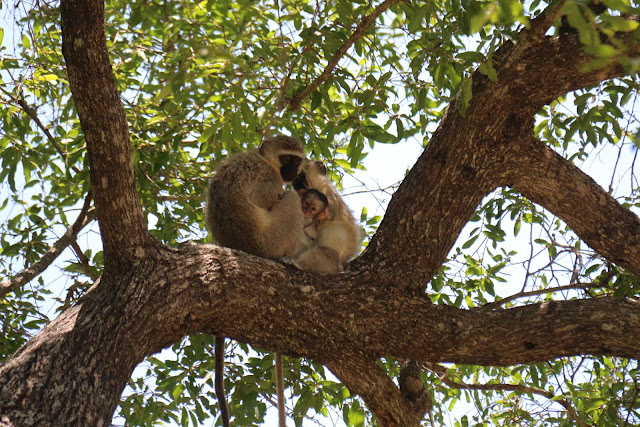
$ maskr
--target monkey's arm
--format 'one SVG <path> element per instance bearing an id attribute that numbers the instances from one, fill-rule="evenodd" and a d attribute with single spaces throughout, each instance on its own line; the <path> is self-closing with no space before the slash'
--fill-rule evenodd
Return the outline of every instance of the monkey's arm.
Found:
<path id="1" fill-rule="evenodd" d="M 304 235 L 303 229 L 304 221 L 298 194 L 294 191 L 285 191 L 281 199 L 277 200 L 273 205 L 268 215 L 267 225 L 263 231 L 264 243 L 269 246 L 269 253 L 273 254 L 272 258 L 293 257 L 300 249 Z"/>
<path id="2" fill-rule="evenodd" d="M 251 202 L 263 209 L 270 211 L 280 198 L 279 194 L 282 189 L 282 185 L 278 185 L 271 182 L 263 182 L 261 183 L 257 183 L 251 193 L 250 198 Z"/>

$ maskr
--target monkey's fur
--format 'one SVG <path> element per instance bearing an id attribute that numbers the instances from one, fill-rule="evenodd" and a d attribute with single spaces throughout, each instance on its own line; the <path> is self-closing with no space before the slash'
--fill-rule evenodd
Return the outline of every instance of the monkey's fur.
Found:
<path id="1" fill-rule="evenodd" d="M 325 195 L 328 201 L 328 214 L 325 218 L 316 220 L 317 228 L 317 239 L 312 246 L 298 254 L 293 260 L 293 265 L 302 270 L 323 274 L 328 274 L 340 272 L 346 264 L 358 251 L 361 240 L 360 230 L 352 214 L 335 187 L 326 176 L 326 168 L 322 162 L 306 161 L 302 164 L 300 172 L 292 184 L 296 190 L 307 188 L 317 190 Z"/>
<path id="2" fill-rule="evenodd" d="M 282 193 L 283 183 L 292 181 L 296 177 L 302 160 L 305 156 L 301 142 L 295 138 L 281 135 L 265 140 L 258 149 L 231 156 L 220 165 L 210 182 L 206 212 L 206 221 L 217 244 L 236 249 L 255 255 L 275 259 L 294 256 L 300 249 L 303 232 L 303 215 L 300 208 L 300 198 L 295 190 Z"/>

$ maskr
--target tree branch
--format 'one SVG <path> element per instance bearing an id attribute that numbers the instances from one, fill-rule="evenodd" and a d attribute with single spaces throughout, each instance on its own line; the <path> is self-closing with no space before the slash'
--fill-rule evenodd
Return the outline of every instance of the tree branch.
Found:
<path id="1" fill-rule="evenodd" d="M 568 224 L 571 229 L 592 248 L 612 262 L 621 266 L 640 277 L 640 218 L 622 206 L 590 177 L 537 139 L 527 138 L 518 142 L 518 148 L 522 154 L 510 157 L 509 175 L 512 180 L 511 185 L 531 200 L 544 206 Z"/>
<path id="2" fill-rule="evenodd" d="M 326 365 L 340 380 L 344 384 L 349 388 L 351 392 L 362 397 L 370 410 L 374 413 L 379 424 L 385 427 L 403 427 L 418 426 L 428 409 L 424 402 L 415 405 L 405 397 L 387 374 L 379 367 L 374 359 L 368 360 L 361 355 L 351 353 L 347 355 L 341 355 L 339 362 L 328 361 Z"/>
<path id="3" fill-rule="evenodd" d="M 472 98 L 464 117 L 458 113 L 458 98 L 451 103 L 425 150 L 391 199 L 384 218 L 366 250 L 349 267 L 353 270 L 367 270 L 368 278 L 392 286 L 407 287 L 416 292 L 424 292 L 425 286 L 442 264 L 464 226 L 472 216 L 483 197 L 500 186 L 511 184 L 512 165 L 522 162 L 526 155 L 529 145 L 520 146 L 518 140 L 533 136 L 534 116 L 542 107 L 566 92 L 626 74 L 625 70 L 618 65 L 586 73 L 579 71 L 592 58 L 585 53 L 577 37 L 573 34 L 561 39 L 544 36 L 535 31 L 522 31 L 516 44 L 506 44 L 495 53 L 493 63 L 498 77 L 496 82 L 476 70 L 472 76 Z M 630 51 L 638 53 L 640 43 L 629 35 L 622 35 L 629 43 Z M 515 169 L 514 174 L 525 175 Z"/>
<path id="4" fill-rule="evenodd" d="M 540 289 L 532 291 L 528 291 L 520 292 L 505 298 L 489 303 L 477 308 L 477 310 L 484 310 L 498 308 L 502 305 L 520 298 L 534 296 L 549 294 L 569 290 L 573 290 L 595 288 L 602 288 L 606 286 L 606 284 L 600 283 L 576 283 L 573 284 L 549 288 Z"/>
<path id="5" fill-rule="evenodd" d="M 291 110 L 296 110 L 300 107 L 301 101 L 315 90 L 323 83 L 327 81 L 340 60 L 354 43 L 363 36 L 366 31 L 384 11 L 388 9 L 395 4 L 399 3 L 401 0 L 386 0 L 377 6 L 372 13 L 363 17 L 353 33 L 345 43 L 338 49 L 329 62 L 320 76 L 319 76 L 309 85 L 294 95 L 290 101 Z"/>
<path id="6" fill-rule="evenodd" d="M 14 96 L 8 91 L 0 86 L 0 90 L 8 96 L 9 96 L 12 101 L 19 105 L 22 109 L 41 130 L 45 135 L 54 148 L 60 155 L 65 163 L 66 164 L 68 155 L 60 146 L 49 130 L 42 122 L 39 118 L 36 111 L 30 107 L 24 98 L 21 93 L 19 98 Z M 72 164 L 71 168 L 74 172 L 79 173 L 82 171 Z"/>
<path id="7" fill-rule="evenodd" d="M 127 121 L 110 64 L 106 44 L 104 24 L 104 5 L 102 0 L 62 0 L 61 5 L 63 45 L 63 53 L 66 63 L 70 86 L 86 140 L 90 164 L 90 174 L 94 199 L 102 236 L 106 270 L 119 263 L 133 263 L 144 255 L 143 246 L 149 237 L 134 179 Z"/>
<path id="8" fill-rule="evenodd" d="M 209 245 L 182 246 L 176 261 L 163 259 L 158 268 L 167 275 L 162 281 L 174 284 L 166 292 L 166 303 L 182 298 L 181 308 L 189 307 L 199 326 L 196 330 L 217 333 L 270 350 L 290 355 L 298 355 L 326 362 L 330 355 L 359 354 L 371 359 L 387 356 L 400 360 L 416 360 L 488 365 L 509 365 L 535 362 L 559 357 L 583 354 L 602 354 L 640 358 L 640 349 L 635 338 L 640 332 L 640 301 L 608 298 L 551 302 L 495 311 L 470 311 L 442 305 L 434 305 L 422 295 L 412 296 L 348 274 L 337 275 L 330 278 L 303 273 L 270 261 Z M 215 305 L 215 311 L 201 300 L 205 294 Z M 317 340 L 315 331 L 322 331 L 327 339 Z M 183 263 L 188 263 L 192 268 L 178 268 Z M 184 300 L 187 290 L 192 299 Z M 164 331 L 167 325 L 158 325 Z M 333 364 L 341 363 L 332 359 Z"/>
<path id="9" fill-rule="evenodd" d="M 63 236 L 57 241 L 53 245 L 50 249 L 43 254 L 41 258 L 32 265 L 14 276 L 0 283 L 0 297 L 24 285 L 41 273 L 54 262 L 57 257 L 71 244 L 74 243 L 78 233 L 89 223 L 95 219 L 95 210 L 90 209 L 91 195 L 90 192 L 85 199 L 83 207 L 73 225 L 68 228 Z"/>
<path id="10" fill-rule="evenodd" d="M 534 387 L 516 384 L 468 384 L 455 381 L 449 378 L 447 372 L 447 368 L 437 364 L 428 363 L 424 365 L 430 370 L 438 375 L 444 384 L 456 389 L 483 390 L 514 391 L 520 393 L 536 394 L 558 403 L 564 407 L 577 424 L 582 427 L 587 427 L 590 425 L 580 418 L 578 413 L 574 409 L 569 400 L 557 396 L 546 390 Z"/>

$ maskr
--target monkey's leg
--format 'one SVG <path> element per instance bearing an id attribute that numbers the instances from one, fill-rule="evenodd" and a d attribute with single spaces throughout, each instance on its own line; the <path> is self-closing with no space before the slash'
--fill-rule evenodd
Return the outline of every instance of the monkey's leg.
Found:
<path id="1" fill-rule="evenodd" d="M 229 427 L 229 416 L 224 387 L 224 368 L 225 346 L 225 338 L 216 336 L 215 339 L 215 379 L 214 383 L 215 391 L 219 406 L 221 419 L 223 427 Z"/>
<path id="2" fill-rule="evenodd" d="M 283 364 L 282 360 L 282 356 L 280 353 L 276 353 L 275 358 L 276 378 L 277 400 L 279 427 L 286 427 L 285 399 L 284 392 Z"/>
<path id="3" fill-rule="evenodd" d="M 339 261 L 339 255 L 337 251 L 320 245 L 316 245 L 305 251 L 296 258 L 294 262 L 294 266 L 302 270 L 322 274 L 331 274 L 340 272 L 342 268 Z"/>

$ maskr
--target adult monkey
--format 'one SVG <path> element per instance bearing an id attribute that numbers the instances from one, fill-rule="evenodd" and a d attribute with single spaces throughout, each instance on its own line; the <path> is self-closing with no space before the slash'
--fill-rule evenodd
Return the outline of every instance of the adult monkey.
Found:
<path id="1" fill-rule="evenodd" d="M 292 257 L 299 251 L 302 244 L 304 223 L 300 197 L 292 190 L 282 192 L 284 183 L 291 182 L 298 174 L 300 165 L 305 157 L 302 143 L 297 138 L 281 135 L 266 139 L 258 149 L 234 155 L 220 164 L 209 184 L 206 211 L 206 221 L 217 244 L 267 258 L 277 259 Z M 229 419 L 223 382 L 224 356 L 224 337 L 216 337 L 215 346 L 216 350 L 215 385 L 223 427 L 229 427 Z M 281 358 L 276 354 L 276 379 L 280 425 L 284 427 L 284 390 Z"/>
<path id="2" fill-rule="evenodd" d="M 223 246 L 244 251 L 251 254 L 274 259 L 293 256 L 299 249 L 303 225 L 303 217 L 300 207 L 300 198 L 296 192 L 290 190 L 282 193 L 284 183 L 290 182 L 297 176 L 301 162 L 305 157 L 302 143 L 293 137 L 281 135 L 266 139 L 258 149 L 232 156 L 221 164 L 210 182 L 206 212 L 206 220 L 215 242 Z"/>

